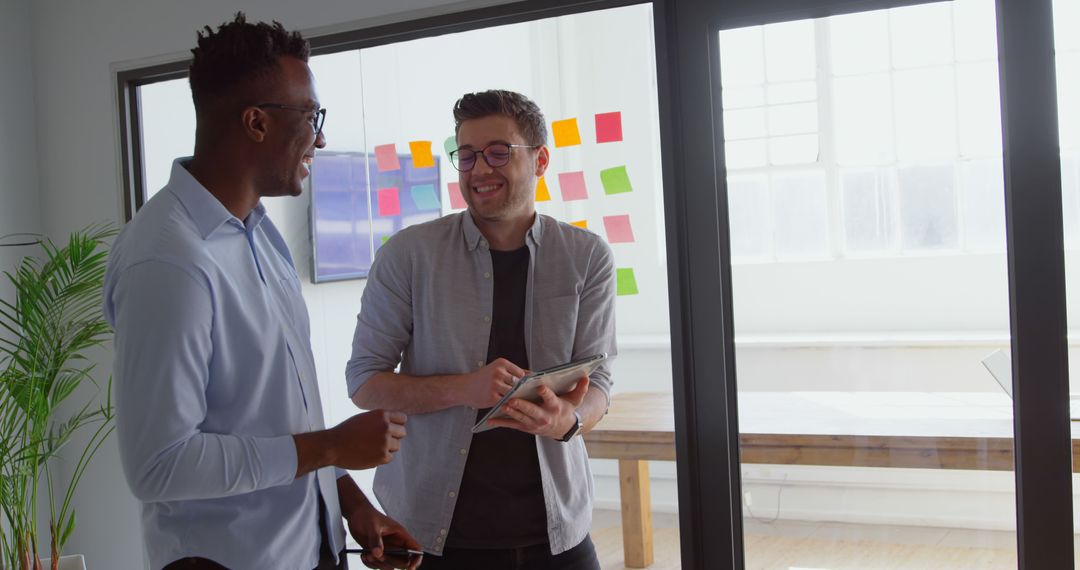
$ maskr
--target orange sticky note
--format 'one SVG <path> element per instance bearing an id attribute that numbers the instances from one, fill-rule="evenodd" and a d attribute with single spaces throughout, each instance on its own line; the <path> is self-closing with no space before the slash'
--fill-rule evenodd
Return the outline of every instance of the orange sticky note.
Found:
<path id="1" fill-rule="evenodd" d="M 452 209 L 463 209 L 467 207 L 467 205 L 461 193 L 459 183 L 455 182 L 450 182 L 448 185 L 448 193 L 451 206 Z"/>
<path id="2" fill-rule="evenodd" d="M 609 243 L 631 243 L 635 241 L 632 229 L 630 222 L 629 215 L 618 215 L 616 216 L 603 216 L 603 222 Z"/>
<path id="3" fill-rule="evenodd" d="M 578 145 L 581 144 L 580 135 L 576 118 L 572 118 L 553 122 L 552 129 L 556 148 Z"/>
<path id="4" fill-rule="evenodd" d="M 576 220 L 578 221 L 574 221 L 568 222 L 572 225 L 583 229 L 588 229 L 588 225 L 587 220 Z"/>
<path id="5" fill-rule="evenodd" d="M 551 197 L 544 177 L 542 175 L 538 180 L 535 193 L 536 195 L 535 201 L 539 202 L 550 201 Z"/>
<path id="6" fill-rule="evenodd" d="M 435 165 L 431 149 L 431 141 L 410 141 L 409 145 L 412 156 L 413 164 L 413 168 L 429 168 Z"/>

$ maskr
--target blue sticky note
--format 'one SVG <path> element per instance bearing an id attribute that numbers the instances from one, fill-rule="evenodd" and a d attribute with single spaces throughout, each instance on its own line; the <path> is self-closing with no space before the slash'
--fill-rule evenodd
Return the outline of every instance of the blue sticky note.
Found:
<path id="1" fill-rule="evenodd" d="M 425 185 L 417 185 L 411 187 L 411 196 L 418 210 L 437 210 L 441 209 L 441 203 L 435 189 L 434 185 L 427 184 Z"/>

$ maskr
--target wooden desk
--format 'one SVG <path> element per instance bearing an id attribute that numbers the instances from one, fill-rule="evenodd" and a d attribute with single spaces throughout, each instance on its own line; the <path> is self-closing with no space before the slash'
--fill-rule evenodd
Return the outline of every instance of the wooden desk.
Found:
<path id="1" fill-rule="evenodd" d="M 739 394 L 740 454 L 742 463 L 944 469 L 1013 470 L 1013 450 L 1011 400 L 1003 393 L 811 392 L 744 392 Z M 653 551 L 648 466 L 650 460 L 675 461 L 675 445 L 673 401 L 670 393 L 624 393 L 615 395 L 608 415 L 584 438 L 591 458 L 618 459 L 625 561 L 627 567 L 644 568 L 653 563 Z M 1080 472 L 1080 429 L 1073 423 L 1074 472 Z"/>

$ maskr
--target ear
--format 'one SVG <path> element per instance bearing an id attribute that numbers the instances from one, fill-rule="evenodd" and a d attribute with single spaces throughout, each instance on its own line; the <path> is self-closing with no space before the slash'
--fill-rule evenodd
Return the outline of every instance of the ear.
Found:
<path id="1" fill-rule="evenodd" d="M 549 164 L 550 158 L 549 151 L 546 145 L 540 147 L 537 154 L 535 175 L 539 177 L 544 175 Z"/>
<path id="2" fill-rule="evenodd" d="M 269 115 L 263 110 L 257 107 L 252 106 L 244 109 L 241 116 L 243 133 L 250 139 L 255 142 L 263 142 L 267 134 L 269 126 Z"/>

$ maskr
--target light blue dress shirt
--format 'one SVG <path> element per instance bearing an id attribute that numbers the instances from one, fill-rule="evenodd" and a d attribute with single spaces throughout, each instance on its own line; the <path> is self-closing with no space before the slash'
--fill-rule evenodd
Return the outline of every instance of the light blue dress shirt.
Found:
<path id="1" fill-rule="evenodd" d="M 318 500 L 325 501 L 332 553 L 344 548 L 344 532 L 336 488 L 336 476 L 343 472 L 328 467 L 295 479 L 297 457 L 292 434 L 325 428 L 310 342 L 308 315 L 289 250 L 260 204 L 241 222 L 187 172 L 183 158 L 174 162 L 168 185 L 144 206 L 121 233 L 111 251 L 105 282 L 104 314 L 115 330 L 114 390 L 119 448 L 125 477 L 141 503 L 144 540 L 151 568 L 158 569 L 174 560 L 190 556 L 207 557 L 233 569 L 311 569 L 317 567 L 320 544 Z"/>
<path id="2" fill-rule="evenodd" d="M 400 364 L 401 373 L 420 376 L 467 373 L 486 364 L 491 325 L 494 286 L 490 246 L 466 211 L 403 229 L 379 249 L 364 290 L 346 376 L 350 396 L 377 372 L 390 371 Z M 615 318 L 616 281 L 612 250 L 600 237 L 588 231 L 537 213 L 525 239 L 530 255 L 525 297 L 524 336 L 530 367 L 539 370 L 600 353 L 616 355 Z M 373 490 L 389 516 L 402 523 L 429 553 L 441 554 L 449 531 L 471 443 L 477 409 L 457 405 L 440 411 L 409 416 L 408 433 L 391 463 L 377 467 Z M 591 525 L 593 482 L 584 441 L 578 436 L 566 443 L 538 436 L 536 440 L 551 552 L 559 555 L 583 541 Z M 610 400 L 612 382 L 609 359 L 590 375 L 590 390 L 597 390 Z"/>

